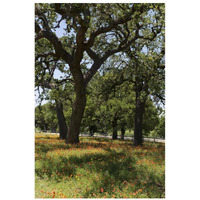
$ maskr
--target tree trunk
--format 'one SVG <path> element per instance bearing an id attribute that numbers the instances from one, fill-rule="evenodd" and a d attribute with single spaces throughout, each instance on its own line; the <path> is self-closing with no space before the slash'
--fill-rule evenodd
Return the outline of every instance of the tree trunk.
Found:
<path id="1" fill-rule="evenodd" d="M 58 120 L 59 130 L 60 135 L 60 139 L 66 139 L 67 135 L 67 127 L 66 122 L 63 111 L 63 106 L 62 102 L 60 102 L 56 101 L 56 111 Z"/>
<path id="2" fill-rule="evenodd" d="M 83 116 L 86 103 L 86 89 L 85 84 L 82 73 L 81 73 L 80 69 L 73 68 L 75 69 L 72 70 L 74 79 L 75 87 L 76 98 L 72 108 L 72 112 L 71 119 L 68 130 L 67 135 L 66 143 L 74 144 L 79 143 L 79 137 L 81 122 Z"/>
<path id="3" fill-rule="evenodd" d="M 135 116 L 135 120 L 134 137 L 134 145 L 137 146 L 142 145 L 143 141 L 142 132 L 143 114 L 144 114 L 145 102 L 144 100 L 141 100 L 139 93 L 140 92 L 136 92 L 136 105 Z"/>
<path id="4" fill-rule="evenodd" d="M 124 140 L 125 130 L 124 125 L 122 125 L 121 128 L 121 140 Z"/>
<path id="5" fill-rule="evenodd" d="M 45 131 L 46 133 L 49 128 L 47 123 L 45 123 Z"/>
<path id="6" fill-rule="evenodd" d="M 90 136 L 94 136 L 94 134 L 96 130 L 96 125 L 89 125 Z"/>
<path id="7" fill-rule="evenodd" d="M 113 131 L 112 139 L 114 140 L 117 139 L 117 120 L 115 117 L 112 123 Z"/>

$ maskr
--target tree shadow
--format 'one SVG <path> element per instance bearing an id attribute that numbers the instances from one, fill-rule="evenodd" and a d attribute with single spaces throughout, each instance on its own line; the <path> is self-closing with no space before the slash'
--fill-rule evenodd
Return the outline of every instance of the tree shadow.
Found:
<path id="1" fill-rule="evenodd" d="M 137 162 L 136 160 L 127 156 L 125 152 L 117 152 L 111 149 L 105 148 L 107 152 L 106 154 L 100 153 L 82 155 L 80 157 L 73 155 L 67 158 L 63 156 L 59 156 L 59 159 L 56 160 L 52 159 L 47 159 L 47 158 L 43 160 L 43 166 L 40 166 L 40 168 L 36 168 L 36 174 L 41 177 L 47 176 L 50 177 L 56 173 L 57 177 L 56 181 L 60 181 L 62 177 L 74 177 L 77 173 L 77 168 L 83 168 L 91 173 L 97 173 L 101 174 L 101 179 L 100 183 L 102 183 L 101 187 L 109 188 L 111 184 L 119 182 L 119 186 L 122 181 L 128 181 L 132 178 L 136 177 L 138 173 L 132 173 L 129 167 Z M 99 182 L 95 180 L 92 184 L 96 187 L 99 186 Z M 91 165 L 85 164 L 91 162 Z"/>
<path id="2" fill-rule="evenodd" d="M 101 142 L 95 143 L 88 142 L 84 142 L 84 143 L 75 144 L 73 145 L 62 143 L 59 144 L 55 143 L 37 143 L 37 145 L 35 149 L 37 151 L 39 151 L 43 153 L 47 153 L 48 151 L 61 150 L 67 150 L 72 148 L 75 149 L 84 149 L 89 147 L 94 148 L 101 148 L 105 149 L 111 145 L 109 144 L 102 144 Z"/>
<path id="3" fill-rule="evenodd" d="M 85 199 L 86 198 L 93 195 L 93 192 L 98 191 L 100 192 L 100 188 L 104 188 L 104 191 L 111 195 L 112 191 L 112 186 L 113 184 L 120 189 L 124 188 L 126 182 L 132 182 L 134 181 L 138 188 L 142 185 L 143 176 L 149 177 L 150 182 L 150 186 L 154 186 L 157 184 L 162 193 L 164 190 L 162 184 L 153 172 L 149 172 L 147 166 L 144 166 L 140 168 L 137 167 L 137 153 L 139 152 L 134 152 L 136 157 L 132 156 L 133 157 L 127 156 L 126 151 L 117 151 L 114 149 L 110 148 L 113 143 L 111 142 L 101 144 L 102 140 L 97 140 L 97 142 L 86 142 L 74 145 L 66 145 L 65 143 L 61 143 L 57 144 L 53 143 L 48 144 L 42 143 L 37 143 L 37 149 L 43 153 L 43 159 L 40 166 L 36 167 L 35 171 L 38 176 L 42 178 L 46 177 L 53 179 L 58 182 L 62 181 L 63 177 L 73 177 L 77 175 L 77 170 L 81 168 L 88 171 L 91 174 L 99 173 L 99 179 L 97 180 L 93 178 L 92 184 L 91 182 L 92 188 L 88 189 L 84 195 Z M 59 155 L 59 157 L 50 159 L 46 157 L 46 153 L 50 151 L 59 150 L 57 149 L 67 150 L 71 148 L 78 149 L 84 149 L 87 147 L 100 148 L 104 150 L 104 153 L 96 152 L 93 154 L 85 154 L 80 156 L 76 155 L 71 155 L 67 157 L 63 155 Z M 120 145 L 121 147 L 128 146 L 127 143 L 121 143 Z M 147 145 L 144 149 L 148 150 L 148 149 L 152 147 Z M 152 153 L 152 157 L 156 154 Z"/>
<path id="4" fill-rule="evenodd" d="M 113 143 L 114 142 L 109 139 L 105 138 L 85 138 L 87 139 L 86 142 L 84 137 L 84 140 L 77 144 L 65 144 L 65 141 L 63 140 L 61 140 L 58 138 L 53 139 L 60 142 L 59 143 L 57 142 L 51 143 L 50 140 L 52 138 L 46 139 L 45 137 L 45 140 L 41 142 L 42 141 L 38 142 L 36 141 L 37 143 L 36 148 L 37 150 L 42 152 L 43 153 L 47 153 L 48 151 L 52 151 L 56 149 L 62 149 L 64 150 L 72 148 L 82 148 L 84 149 L 89 147 L 96 148 L 101 148 L 105 149 L 106 147 L 110 147 Z M 120 144 L 120 146 L 131 146 L 130 144 L 124 143 L 125 144 Z M 106 143 L 101 143 L 103 142 L 108 142 Z"/>

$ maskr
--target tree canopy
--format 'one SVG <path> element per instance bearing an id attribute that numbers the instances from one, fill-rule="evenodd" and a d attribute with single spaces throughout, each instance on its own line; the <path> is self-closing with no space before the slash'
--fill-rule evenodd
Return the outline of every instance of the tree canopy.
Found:
<path id="1" fill-rule="evenodd" d="M 136 146 L 142 143 L 141 138 L 142 124 L 146 101 L 152 102 L 156 102 L 164 101 L 164 20 L 165 4 L 129 3 L 99 4 L 54 3 L 48 4 L 38 2 L 35 6 L 35 63 L 36 87 L 43 89 L 43 94 L 47 97 L 56 102 L 62 109 L 62 104 L 68 100 L 72 103 L 67 106 L 71 108 L 71 118 L 68 123 L 68 129 L 63 128 L 67 143 L 78 143 L 81 124 L 83 116 L 87 116 L 85 122 L 92 126 L 94 119 L 102 121 L 103 112 L 107 117 L 107 122 L 103 124 L 107 126 L 111 125 L 113 129 L 113 135 L 116 135 L 117 127 L 120 123 L 124 127 L 128 120 L 127 113 L 135 116 L 135 136 Z M 59 78 L 55 78 L 55 71 L 59 71 L 63 76 Z M 100 99 L 96 99 L 95 95 L 97 91 L 101 91 Z M 62 33 L 62 38 L 57 35 L 58 31 Z M 131 104 L 129 98 L 136 101 Z M 66 121 L 63 116 L 61 121 Z M 91 105 L 91 101 L 94 101 L 94 105 Z M 90 83 L 94 78 L 94 83 Z M 84 115 L 85 107 L 86 111 Z"/>

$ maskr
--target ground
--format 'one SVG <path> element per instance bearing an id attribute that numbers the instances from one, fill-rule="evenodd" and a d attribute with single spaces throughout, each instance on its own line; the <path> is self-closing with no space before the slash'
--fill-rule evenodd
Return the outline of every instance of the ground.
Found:
<path id="1" fill-rule="evenodd" d="M 88 137 L 80 138 L 80 144 L 72 145 L 65 144 L 64 140 L 59 140 L 57 135 L 43 134 L 36 134 L 35 143 L 35 198 L 165 198 L 165 144 L 145 142 L 143 147 L 134 147 L 131 141 L 122 141 L 118 140 L 114 141 L 106 138 L 90 138 Z"/>

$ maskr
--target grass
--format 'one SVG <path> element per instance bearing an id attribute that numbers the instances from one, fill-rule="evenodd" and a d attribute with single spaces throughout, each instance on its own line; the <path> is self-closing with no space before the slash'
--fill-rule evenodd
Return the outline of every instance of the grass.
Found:
<path id="1" fill-rule="evenodd" d="M 144 147 L 134 147 L 130 141 L 121 141 L 117 140 L 113 141 L 109 139 L 101 138 L 90 138 L 88 137 L 80 138 L 80 144 L 72 145 L 65 144 L 63 140 L 59 140 L 57 135 L 43 134 L 36 134 L 35 141 L 35 198 L 165 198 L 165 144 L 153 143 L 144 143 Z"/>

